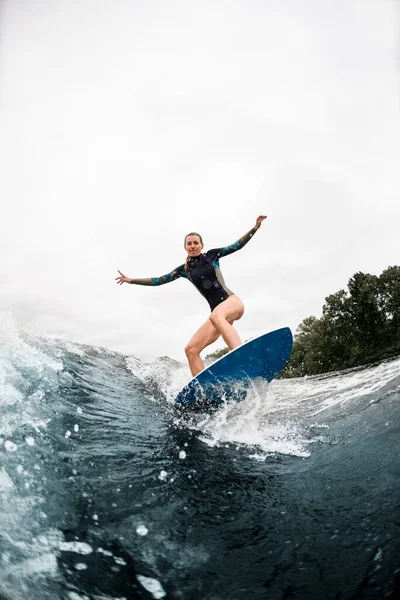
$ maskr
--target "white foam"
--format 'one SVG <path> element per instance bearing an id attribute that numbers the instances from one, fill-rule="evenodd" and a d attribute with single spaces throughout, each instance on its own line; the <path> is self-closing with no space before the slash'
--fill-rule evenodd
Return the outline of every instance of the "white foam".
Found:
<path id="1" fill-rule="evenodd" d="M 89 544 L 82 542 L 60 542 L 58 546 L 60 550 L 64 551 L 68 551 L 83 555 L 87 555 L 93 553 L 93 548 Z"/>
<path id="2" fill-rule="evenodd" d="M 289 454 L 302 457 L 310 456 L 310 445 L 317 442 L 325 443 L 326 439 L 320 435 L 320 429 L 329 428 L 329 424 L 325 422 L 328 417 L 328 409 L 336 411 L 339 406 L 342 411 L 346 403 L 356 402 L 375 401 L 376 393 L 400 375 L 400 359 L 361 370 L 329 374 L 324 376 L 308 377 L 295 379 L 275 380 L 269 384 L 253 385 L 242 402 L 227 402 L 212 414 L 193 414 L 190 425 L 184 420 L 183 425 L 202 431 L 201 440 L 210 445 L 227 443 L 256 448 L 251 454 L 252 457 L 261 456 L 271 453 Z M 173 398 L 177 392 L 174 388 L 170 394 Z M 174 377 L 170 376 L 170 381 L 174 381 Z"/>
<path id="3" fill-rule="evenodd" d="M 172 405 L 178 392 L 190 381 L 191 377 L 190 371 L 187 365 L 184 365 L 175 360 L 165 357 L 161 357 L 150 363 L 143 363 L 135 357 L 126 357 L 127 368 L 137 377 L 146 384 L 155 384 L 159 390 Z"/>
<path id="4" fill-rule="evenodd" d="M 8 474 L 3 468 L 0 472 L 0 491 L 3 493 L 7 491 L 9 491 L 14 488 L 14 485 L 12 480 Z"/>
<path id="5" fill-rule="evenodd" d="M 42 401 L 47 391 L 58 390 L 58 375 L 63 369 L 62 361 L 49 356 L 24 340 L 22 334 L 17 328 L 11 316 L 0 312 L 0 377 L 2 381 L 0 388 L 0 429 L 3 435 L 11 437 L 16 428 L 20 428 L 23 423 L 39 431 L 47 422 L 43 420 L 38 421 L 38 413 L 35 403 Z M 29 395 L 29 403 L 25 390 L 33 387 L 36 388 Z M 11 408 L 18 404 L 17 412 Z"/>
<path id="6" fill-rule="evenodd" d="M 139 582 L 145 589 L 151 593 L 156 600 L 160 600 L 166 596 L 166 593 L 159 582 L 155 579 L 148 577 L 143 576 L 139 574 L 136 576 Z"/>

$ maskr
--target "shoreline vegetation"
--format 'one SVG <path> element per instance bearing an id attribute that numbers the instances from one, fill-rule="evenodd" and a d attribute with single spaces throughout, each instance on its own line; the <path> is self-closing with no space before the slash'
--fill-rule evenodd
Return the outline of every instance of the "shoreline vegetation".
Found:
<path id="1" fill-rule="evenodd" d="M 358 272 L 349 279 L 347 290 L 342 289 L 326 297 L 320 319 L 314 316 L 306 317 L 297 328 L 294 338 L 293 350 L 290 359 L 277 378 L 289 378 L 320 374 L 357 367 L 379 362 L 400 355 L 400 266 L 389 266 L 379 276 Z M 215 360 L 228 352 L 228 347 L 206 356 L 206 360 Z"/>

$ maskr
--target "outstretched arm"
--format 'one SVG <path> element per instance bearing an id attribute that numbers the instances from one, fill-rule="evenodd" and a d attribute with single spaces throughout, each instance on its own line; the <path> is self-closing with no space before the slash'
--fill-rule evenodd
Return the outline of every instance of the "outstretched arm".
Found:
<path id="1" fill-rule="evenodd" d="M 125 283 L 148 286 L 156 286 L 171 282 L 178 278 L 182 276 L 180 269 L 179 268 L 167 274 L 160 277 L 150 278 L 130 278 L 122 273 L 119 269 L 119 276 L 115 278 L 117 282 L 117 284 L 121 285 Z"/>
<path id="2" fill-rule="evenodd" d="M 248 243 L 255 233 L 260 227 L 262 223 L 267 217 L 262 215 L 257 217 L 255 226 L 252 229 L 242 236 L 239 240 L 232 244 L 221 249 L 220 254 L 221 258 L 222 257 L 226 256 L 242 248 Z"/>

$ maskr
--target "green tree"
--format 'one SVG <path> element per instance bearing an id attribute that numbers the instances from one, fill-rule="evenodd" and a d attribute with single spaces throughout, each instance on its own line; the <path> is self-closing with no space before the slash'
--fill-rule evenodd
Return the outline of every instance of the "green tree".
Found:
<path id="1" fill-rule="evenodd" d="M 347 291 L 343 289 L 326 297 L 321 318 L 311 316 L 304 319 L 296 330 L 292 354 L 280 377 L 294 377 L 317 374 L 358 366 L 391 357 L 400 354 L 400 266 L 390 266 L 379 276 L 358 272 L 349 279 Z M 214 360 L 229 352 L 227 347 L 205 357 Z"/>
<path id="2" fill-rule="evenodd" d="M 372 275 L 358 272 L 349 281 L 348 285 L 350 293 L 350 320 L 353 332 L 353 336 L 356 342 L 356 355 L 352 358 L 357 363 L 360 356 L 366 359 L 369 357 L 373 358 L 384 341 L 386 331 L 386 320 L 385 315 L 380 306 L 380 294 L 379 277 Z"/>
<path id="3" fill-rule="evenodd" d="M 384 316 L 385 320 L 386 338 L 386 342 L 389 347 L 400 352 L 400 266 L 392 266 L 383 271 L 379 278 L 379 303 L 380 309 Z"/>
<path id="4" fill-rule="evenodd" d="M 219 350 L 217 350 L 210 354 L 205 357 L 206 360 L 216 360 L 220 358 L 229 352 L 229 348 L 227 347 L 224 348 Z"/>
<path id="5" fill-rule="evenodd" d="M 340 290 L 325 299 L 321 318 L 309 317 L 303 320 L 296 332 L 292 354 L 282 374 L 287 377 L 321 373 L 365 364 L 400 354 L 400 267 L 395 266 L 387 268 L 379 277 L 359 272 L 352 276 L 348 283 L 348 290 Z"/>

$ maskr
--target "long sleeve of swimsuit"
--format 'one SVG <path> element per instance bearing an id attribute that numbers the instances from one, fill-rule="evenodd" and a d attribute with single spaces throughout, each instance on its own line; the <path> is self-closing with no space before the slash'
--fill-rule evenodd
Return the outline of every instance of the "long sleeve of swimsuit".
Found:
<path id="1" fill-rule="evenodd" d="M 149 278 L 135 278 L 130 280 L 131 285 L 132 284 L 148 286 L 157 286 L 165 284 L 173 281 L 181 277 L 187 277 L 184 268 L 184 264 L 168 273 L 159 277 Z"/>
<path id="2" fill-rule="evenodd" d="M 137 278 L 129 280 L 131 284 L 149 286 L 159 286 L 173 281 L 181 277 L 187 279 L 188 277 L 184 263 L 169 273 L 166 274 L 159 277 L 149 278 Z M 245 234 L 237 241 L 232 244 L 222 248 L 218 248 L 207 252 L 207 256 L 210 256 L 211 260 L 213 261 L 218 258 L 226 256 L 239 250 L 247 244 L 258 229 L 257 227 L 254 227 Z"/>
<path id="3" fill-rule="evenodd" d="M 252 229 L 245 234 L 237 241 L 232 244 L 227 246 L 220 249 L 218 255 L 219 257 L 223 257 L 235 252 L 239 250 L 245 246 L 250 240 L 258 229 L 255 225 Z"/>

